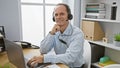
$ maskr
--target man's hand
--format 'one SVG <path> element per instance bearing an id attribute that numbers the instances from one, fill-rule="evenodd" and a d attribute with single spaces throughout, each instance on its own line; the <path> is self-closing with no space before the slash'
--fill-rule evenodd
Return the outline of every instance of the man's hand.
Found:
<path id="1" fill-rule="evenodd" d="M 60 31 L 60 26 L 56 24 L 55 24 L 53 28 L 52 27 L 52 31 L 50 31 L 50 34 L 54 35 L 57 31 Z"/>
<path id="2" fill-rule="evenodd" d="M 30 68 L 34 68 L 35 65 L 39 63 L 43 63 L 44 59 L 43 61 L 44 57 L 45 56 L 41 55 L 39 56 L 35 56 L 29 60 L 27 64 Z"/>

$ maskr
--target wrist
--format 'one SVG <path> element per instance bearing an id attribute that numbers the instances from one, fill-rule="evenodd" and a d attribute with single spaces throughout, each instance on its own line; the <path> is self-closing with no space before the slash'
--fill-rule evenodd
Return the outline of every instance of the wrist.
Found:
<path id="1" fill-rule="evenodd" d="M 44 63 L 44 55 L 42 55 L 42 63 Z"/>
<path id="2" fill-rule="evenodd" d="M 51 35 L 55 35 L 55 33 L 51 31 L 49 32 Z"/>

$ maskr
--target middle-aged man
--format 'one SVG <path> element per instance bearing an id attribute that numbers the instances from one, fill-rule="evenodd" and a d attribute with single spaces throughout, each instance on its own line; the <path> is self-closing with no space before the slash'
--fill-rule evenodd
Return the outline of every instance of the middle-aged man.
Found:
<path id="1" fill-rule="evenodd" d="M 70 67 L 71 68 L 82 68 L 83 63 L 84 65 L 83 53 L 83 49 L 84 37 L 82 32 L 79 28 L 72 25 L 71 25 L 70 21 L 73 17 L 71 13 L 71 11 L 68 5 L 63 3 L 59 3 L 61 4 L 57 4 L 54 10 L 53 15 L 53 20 L 55 23 L 52 29 L 48 34 L 42 41 L 40 47 L 40 49 L 41 55 L 33 57 L 33 58 L 29 60 L 28 64 L 30 64 L 32 68 L 36 63 L 62 63 Z M 53 47 L 56 54 L 54 55 L 47 54 Z"/>

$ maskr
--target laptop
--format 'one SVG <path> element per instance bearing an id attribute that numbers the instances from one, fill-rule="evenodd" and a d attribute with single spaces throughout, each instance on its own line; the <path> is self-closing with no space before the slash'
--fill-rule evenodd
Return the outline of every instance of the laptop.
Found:
<path id="1" fill-rule="evenodd" d="M 8 40 L 4 38 L 4 41 L 7 53 L 8 57 L 8 60 L 18 68 L 29 68 L 27 65 L 28 60 L 34 56 L 36 55 L 32 54 L 27 55 L 29 56 L 24 56 L 22 47 L 14 42 Z"/>

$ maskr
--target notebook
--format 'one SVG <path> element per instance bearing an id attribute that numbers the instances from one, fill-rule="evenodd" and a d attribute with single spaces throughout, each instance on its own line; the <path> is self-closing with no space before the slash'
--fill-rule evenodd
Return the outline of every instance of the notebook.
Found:
<path id="1" fill-rule="evenodd" d="M 27 64 L 28 60 L 34 56 L 36 55 L 31 54 L 24 56 L 23 54 L 23 50 L 21 46 L 15 43 L 4 38 L 5 48 L 6 46 L 6 51 L 8 56 L 8 60 L 18 68 L 28 68 Z"/>

